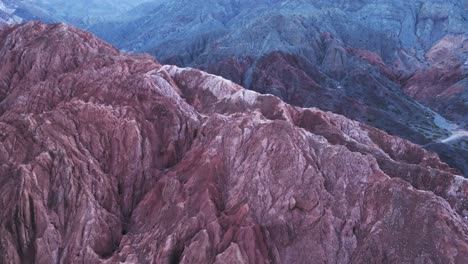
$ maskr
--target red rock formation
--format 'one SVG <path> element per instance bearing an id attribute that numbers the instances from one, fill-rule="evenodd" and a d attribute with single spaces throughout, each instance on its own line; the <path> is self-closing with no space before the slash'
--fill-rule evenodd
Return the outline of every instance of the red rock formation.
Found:
<path id="1" fill-rule="evenodd" d="M 291 106 L 270 95 L 260 95 L 216 76 L 192 69 L 163 66 L 146 56 L 125 55 L 89 34 L 67 26 L 30 23 L 0 31 L 0 206 L 0 263 L 311 263 L 468 263 L 468 182 L 432 154 L 411 143 L 338 115 L 312 108 L 304 109 Z"/>

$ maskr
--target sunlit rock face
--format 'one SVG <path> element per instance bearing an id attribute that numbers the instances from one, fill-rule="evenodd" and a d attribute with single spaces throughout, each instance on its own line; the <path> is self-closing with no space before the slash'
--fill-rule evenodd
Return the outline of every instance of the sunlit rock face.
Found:
<path id="1" fill-rule="evenodd" d="M 162 65 L 149 56 L 124 54 L 90 34 L 64 24 L 48 25 L 36 22 L 0 29 L 0 157 L 0 263 L 308 263 L 312 260 L 321 263 L 468 263 L 468 182 L 435 155 L 414 144 L 343 116 L 313 108 L 300 108 L 285 103 L 277 97 L 253 92 L 220 77 L 194 69 Z"/>

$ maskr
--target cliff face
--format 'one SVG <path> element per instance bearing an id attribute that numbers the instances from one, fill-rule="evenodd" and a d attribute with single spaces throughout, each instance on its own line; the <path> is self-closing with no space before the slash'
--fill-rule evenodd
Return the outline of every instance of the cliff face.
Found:
<path id="1" fill-rule="evenodd" d="M 468 182 L 435 155 L 409 142 L 344 117 L 314 108 L 300 108 L 289 105 L 274 96 L 255 93 L 222 78 L 193 69 L 162 65 L 147 56 L 123 54 L 90 34 L 62 24 L 27 23 L 0 31 L 0 112 L 0 263 L 308 263 L 312 259 L 319 262 L 356 263 L 466 263 L 468 259 Z"/>

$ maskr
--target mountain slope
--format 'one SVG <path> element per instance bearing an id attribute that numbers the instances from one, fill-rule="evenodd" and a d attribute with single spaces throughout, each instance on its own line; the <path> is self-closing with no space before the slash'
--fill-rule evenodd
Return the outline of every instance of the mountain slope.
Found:
<path id="1" fill-rule="evenodd" d="M 451 40 L 466 36 L 468 26 L 465 7 L 461 0 L 439 1 L 309 1 L 265 0 L 253 2 L 241 0 L 232 1 L 151 1 L 133 9 L 119 20 L 95 24 L 90 28 L 94 33 L 124 50 L 139 52 L 148 52 L 164 63 L 201 68 L 211 73 L 225 77 L 251 90 L 275 95 L 296 106 L 315 107 L 335 112 L 379 128 L 436 151 L 448 162 L 468 174 L 468 165 L 465 158 L 468 153 L 467 141 L 463 139 L 447 142 L 442 141 L 453 133 L 445 127 L 438 125 L 436 111 L 450 122 L 465 125 L 466 91 L 466 70 L 458 70 L 467 58 L 461 49 L 456 49 L 451 54 L 460 61 L 442 70 L 444 85 L 451 87 L 445 98 L 435 96 L 431 103 L 416 97 L 407 89 L 417 86 L 424 88 L 429 80 L 429 87 L 440 87 L 439 78 L 435 76 L 432 81 L 426 76 L 434 76 L 434 63 L 427 54 L 436 48 L 442 38 Z M 428 109 L 420 102 L 433 109 Z"/>
<path id="2" fill-rule="evenodd" d="M 332 33 L 351 46 L 377 52 L 387 61 L 393 61 L 401 48 L 422 59 L 425 51 L 445 35 L 466 33 L 466 13 L 462 1 L 457 0 L 441 1 L 436 0 L 426 1 L 390 1 L 386 0 L 372 1 L 316 1 L 264 0 L 252 2 L 244 0 L 232 1 L 152 1 L 128 13 L 128 17 L 114 25 L 108 23 L 109 28 L 97 24 L 96 30 L 103 36 L 109 36 L 109 40 L 121 48 L 146 51 L 154 50 L 156 56 L 165 59 L 172 56 L 191 56 L 188 62 L 215 59 L 219 56 L 232 55 L 264 55 L 272 51 L 279 50 L 292 53 L 313 51 L 310 45 L 314 41 L 313 30 L 318 29 Z M 170 49 L 158 49 L 158 46 L 172 41 L 174 46 Z M 185 40 L 185 43 L 173 42 L 176 40 Z M 192 49 L 198 45 L 202 50 Z M 199 42 L 203 39 L 207 39 L 204 44 Z M 208 40 L 206 34 L 214 38 Z M 108 32 L 100 32 L 100 28 Z M 176 53 L 182 50 L 184 54 Z M 209 54 L 208 58 L 202 55 Z"/>
<path id="3" fill-rule="evenodd" d="M 46 22 L 60 21 L 51 11 L 50 13 L 51 6 L 45 6 L 41 7 L 35 2 L 24 0 L 0 0 L 0 23 L 7 24 L 15 24 L 27 21 L 34 20 L 40 20 Z"/>
<path id="4" fill-rule="evenodd" d="M 29 23 L 0 30 L 0 56 L 8 62 L 0 65 L 0 217 L 0 262 L 5 263 L 278 263 L 334 262 L 339 263 L 466 263 L 468 259 L 468 182 L 433 154 L 409 142 L 344 117 L 314 108 L 298 108 L 282 102 L 278 97 L 252 92 L 222 78 L 193 69 L 159 64 L 149 56 L 124 54 L 90 34 L 63 24 Z"/>
<path id="5" fill-rule="evenodd" d="M 137 52 L 148 52 L 164 63 L 194 67 L 225 77 L 251 90 L 275 95 L 296 106 L 314 107 L 335 112 L 412 141 L 438 153 L 444 161 L 468 174 L 468 138 L 460 137 L 447 141 L 453 134 L 465 135 L 468 99 L 466 85 L 466 44 L 459 39 L 466 39 L 468 26 L 466 7 L 461 0 L 399 1 L 348 1 L 265 0 L 257 1 L 163 1 L 155 0 L 123 1 L 68 1 L 60 0 L 20 1 L 3 0 L 20 20 L 62 21 L 90 30 L 123 50 Z M 448 119 L 449 126 L 440 126 L 438 121 L 442 117 Z"/>

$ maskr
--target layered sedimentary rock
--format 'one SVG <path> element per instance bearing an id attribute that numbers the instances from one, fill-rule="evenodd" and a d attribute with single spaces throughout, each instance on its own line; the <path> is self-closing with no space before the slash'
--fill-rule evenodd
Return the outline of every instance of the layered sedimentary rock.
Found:
<path id="1" fill-rule="evenodd" d="M 352 263 L 466 263 L 468 259 L 468 182 L 435 155 L 416 145 L 345 117 L 313 108 L 300 108 L 289 105 L 272 95 L 260 95 L 219 77 L 193 69 L 162 65 L 145 55 L 126 55 L 90 34 L 62 24 L 27 23 L 0 31 L 0 204 L 0 263 L 306 263 L 315 262 Z"/>
<path id="2" fill-rule="evenodd" d="M 313 33 L 317 30 L 331 32 L 351 46 L 376 52 L 386 61 L 392 61 L 401 56 L 400 51 L 405 50 L 413 56 L 423 58 L 426 50 L 430 48 L 445 35 L 466 33 L 466 4 L 459 0 L 449 0 L 445 1 L 435 0 L 422 1 L 382 0 L 375 1 L 365 0 L 358 1 L 342 0 L 337 1 L 279 0 L 261 0 L 253 2 L 246 0 L 229 1 L 201 0 L 158 1 L 152 0 L 128 12 L 124 19 L 118 19 L 94 26 L 93 30 L 121 48 L 136 50 L 153 51 L 158 57 L 166 59 L 174 56 L 179 58 L 178 63 L 203 62 L 218 60 L 217 56 L 236 55 L 262 55 L 278 50 L 286 52 L 314 57 L 313 44 L 316 38 Z M 172 47 L 159 50 L 160 46 L 165 47 L 167 43 L 173 43 Z M 184 38 L 185 42 L 176 42 Z"/>

